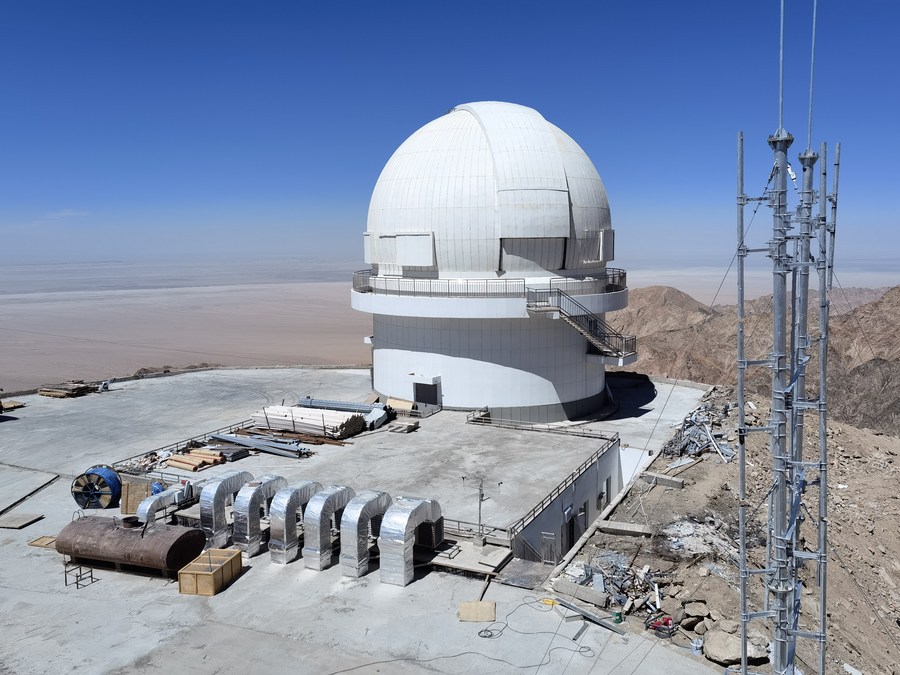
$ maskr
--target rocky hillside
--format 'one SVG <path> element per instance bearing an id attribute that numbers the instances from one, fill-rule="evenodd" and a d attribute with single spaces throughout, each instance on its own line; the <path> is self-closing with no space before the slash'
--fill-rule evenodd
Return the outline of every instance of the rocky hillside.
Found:
<path id="1" fill-rule="evenodd" d="M 900 342 L 897 338 L 897 327 L 900 323 L 900 286 L 888 289 L 850 289 L 833 292 L 832 303 L 846 311 L 832 313 L 828 372 L 829 408 L 834 420 L 896 435 L 900 433 Z M 735 305 L 708 307 L 676 289 L 656 286 L 631 290 L 629 308 L 607 316 L 608 320 L 622 332 L 637 335 L 640 359 L 630 368 L 642 373 L 707 383 L 735 384 L 736 380 L 736 336 L 737 314 Z M 771 311 L 769 298 L 758 298 L 746 304 L 746 352 L 749 359 L 765 358 L 771 346 Z M 770 372 L 765 367 L 748 370 L 748 390 L 763 395 L 770 386 Z M 814 399 L 818 365 L 812 360 L 809 371 L 810 397 Z M 809 326 L 817 325 L 818 304 L 813 300 Z"/>

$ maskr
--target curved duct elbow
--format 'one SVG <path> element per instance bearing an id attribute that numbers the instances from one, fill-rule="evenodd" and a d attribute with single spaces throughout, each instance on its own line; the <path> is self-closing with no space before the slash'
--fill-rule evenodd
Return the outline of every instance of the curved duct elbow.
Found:
<path id="1" fill-rule="evenodd" d="M 224 548 L 227 544 L 229 535 L 225 513 L 226 500 L 231 498 L 247 483 L 254 480 L 253 475 L 245 471 L 230 471 L 221 476 L 210 480 L 202 489 L 200 497 L 200 516 L 201 526 L 207 537 L 207 542 L 210 548 Z"/>
<path id="2" fill-rule="evenodd" d="M 272 561 L 279 564 L 287 564 L 296 558 L 299 553 L 297 518 L 298 514 L 302 517 L 304 508 L 316 493 L 322 490 L 322 485 L 315 481 L 306 480 L 280 489 L 273 497 L 270 508 L 270 530 L 269 549 Z"/>
<path id="3" fill-rule="evenodd" d="M 148 523 L 153 523 L 156 518 L 156 512 L 161 508 L 171 505 L 176 505 L 186 498 L 190 496 L 191 489 L 190 485 L 179 485 L 169 488 L 157 494 L 148 496 L 140 502 L 136 512 L 136 516 L 141 522 Z"/>
<path id="4" fill-rule="evenodd" d="M 414 580 L 414 546 L 416 542 L 417 528 L 425 524 L 431 525 L 428 541 L 423 543 L 433 548 L 443 542 L 443 521 L 441 507 L 436 500 L 414 498 L 398 497 L 385 513 L 378 542 L 381 555 L 380 576 L 383 583 L 405 586 Z"/>
<path id="5" fill-rule="evenodd" d="M 370 522 L 372 536 L 376 538 L 380 535 L 382 517 L 393 502 L 390 496 L 387 492 L 365 490 L 349 501 L 344 510 L 340 525 L 340 560 L 343 576 L 354 577 L 364 576 L 369 570 L 369 536 Z"/>
<path id="6" fill-rule="evenodd" d="M 261 531 L 260 527 L 261 511 L 280 489 L 287 485 L 286 479 L 276 475 L 265 475 L 260 478 L 244 485 L 235 497 L 234 512 L 233 542 L 236 547 L 245 552 L 248 557 L 256 555 L 259 551 L 261 543 Z"/>
<path id="7" fill-rule="evenodd" d="M 304 546 L 302 552 L 306 567 L 317 571 L 325 569 L 331 566 L 332 551 L 331 522 L 332 516 L 336 516 L 335 520 L 338 527 L 340 527 L 341 512 L 355 495 L 354 489 L 345 486 L 332 485 L 314 495 L 308 505 L 304 514 Z"/>

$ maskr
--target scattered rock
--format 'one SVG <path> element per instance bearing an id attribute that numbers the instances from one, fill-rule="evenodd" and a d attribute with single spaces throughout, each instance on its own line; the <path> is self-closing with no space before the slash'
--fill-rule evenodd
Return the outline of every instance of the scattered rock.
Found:
<path id="1" fill-rule="evenodd" d="M 723 619 L 718 622 L 718 629 L 730 634 L 737 634 L 740 628 L 739 622 L 731 620 Z"/>
<path id="2" fill-rule="evenodd" d="M 687 630 L 693 630 L 698 624 L 702 623 L 702 618 L 695 616 L 685 616 L 680 623 L 681 627 Z"/>
<path id="3" fill-rule="evenodd" d="M 687 602 L 684 606 L 684 611 L 687 616 L 692 617 L 698 617 L 703 618 L 709 616 L 709 611 L 705 602 Z"/>
<path id="4" fill-rule="evenodd" d="M 716 629 L 706 633 L 704 637 L 703 653 L 707 659 L 724 666 L 740 663 L 741 659 L 741 640 L 739 636 Z M 760 665 L 768 662 L 768 654 L 765 648 L 747 642 L 748 663 L 755 665 Z"/>

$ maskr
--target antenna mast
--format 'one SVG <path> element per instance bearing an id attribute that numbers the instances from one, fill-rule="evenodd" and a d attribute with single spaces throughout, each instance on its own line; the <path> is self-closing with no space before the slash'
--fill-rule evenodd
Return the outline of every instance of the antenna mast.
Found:
<path id="1" fill-rule="evenodd" d="M 837 181 L 840 147 L 836 150 L 834 186 L 831 194 L 826 194 L 825 143 L 821 146 L 822 167 L 818 194 L 814 187 L 814 169 L 820 155 L 812 150 L 812 109 L 816 12 L 814 0 L 807 147 L 798 157 L 803 172 L 799 203 L 793 212 L 788 209 L 787 180 L 794 177 L 787 159 L 794 138 L 783 127 L 784 4 L 781 0 L 778 129 L 767 141 L 774 154 L 774 165 L 765 196 L 753 199 L 744 194 L 743 133 L 738 136 L 737 251 L 738 259 L 738 372 L 739 500 L 742 673 L 748 673 L 747 643 L 749 622 L 760 619 L 770 620 L 773 631 L 772 673 L 793 675 L 798 637 L 816 641 L 819 673 L 825 674 L 827 526 L 827 439 L 826 390 L 829 305 L 837 199 Z M 768 432 L 772 467 L 765 562 L 751 566 L 747 550 L 748 504 L 746 485 L 746 435 L 753 432 Z M 764 251 L 772 261 L 772 346 L 766 358 L 747 359 L 745 352 L 745 260 L 748 254 Z M 766 366 L 772 370 L 771 415 L 767 425 L 750 427 L 745 420 L 745 371 L 752 366 Z M 765 248 L 750 249 L 745 242 L 744 210 L 749 201 L 767 201 L 773 212 L 772 235 Z M 807 390 L 807 373 L 813 339 L 808 325 L 809 279 L 811 268 L 818 274 L 818 390 L 811 398 Z M 804 418 L 807 413 L 818 413 L 818 454 L 813 458 L 804 457 Z M 819 607 L 803 611 L 801 602 L 805 583 L 816 590 L 807 601 Z M 815 513 L 808 507 L 816 496 Z M 819 214 L 814 216 L 814 204 L 819 203 Z M 750 586 L 754 577 L 763 583 Z M 831 205 L 829 221 L 825 202 Z M 757 609 L 750 610 L 755 596 Z M 817 252 L 811 245 L 818 238 Z"/>

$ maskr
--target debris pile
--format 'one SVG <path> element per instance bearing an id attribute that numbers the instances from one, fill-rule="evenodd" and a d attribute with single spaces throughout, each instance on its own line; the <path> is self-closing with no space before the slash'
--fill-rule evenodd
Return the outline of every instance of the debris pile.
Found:
<path id="1" fill-rule="evenodd" d="M 696 652 L 721 665 L 732 665 L 741 661 L 740 624 L 728 619 L 709 607 L 704 599 L 693 597 L 684 589 L 684 581 L 675 570 L 677 566 L 670 570 L 652 569 L 649 564 L 638 568 L 621 553 L 612 550 L 594 554 L 588 563 L 579 561 L 573 562 L 553 584 L 556 592 L 608 610 L 616 622 L 626 621 L 628 616 L 639 618 L 645 629 L 662 638 L 682 637 L 687 640 Z M 755 624 L 751 624 L 748 642 L 749 663 L 756 665 L 767 663 L 769 637 Z M 709 569 L 702 567 L 696 571 L 702 576 L 710 575 Z"/>
<path id="2" fill-rule="evenodd" d="M 613 551 L 595 554 L 589 563 L 576 561 L 567 568 L 561 578 L 554 583 L 554 588 L 560 593 L 572 588 L 569 583 L 579 587 L 589 587 L 598 593 L 595 597 L 597 601 L 587 600 L 580 592 L 573 595 L 604 608 L 608 608 L 623 615 L 635 614 L 652 615 L 661 612 L 666 598 L 677 594 L 677 587 L 681 585 L 671 573 L 658 570 L 652 570 L 648 564 L 639 569 L 634 568 L 621 553 Z"/>
<path id="3" fill-rule="evenodd" d="M 723 420 L 730 412 L 732 405 L 718 406 L 706 401 L 688 415 L 662 450 L 664 455 L 679 457 L 695 457 L 707 452 L 715 451 L 724 462 L 728 462 L 736 456 L 736 451 L 729 443 L 734 441 L 733 437 L 714 429 L 721 429 Z"/>

